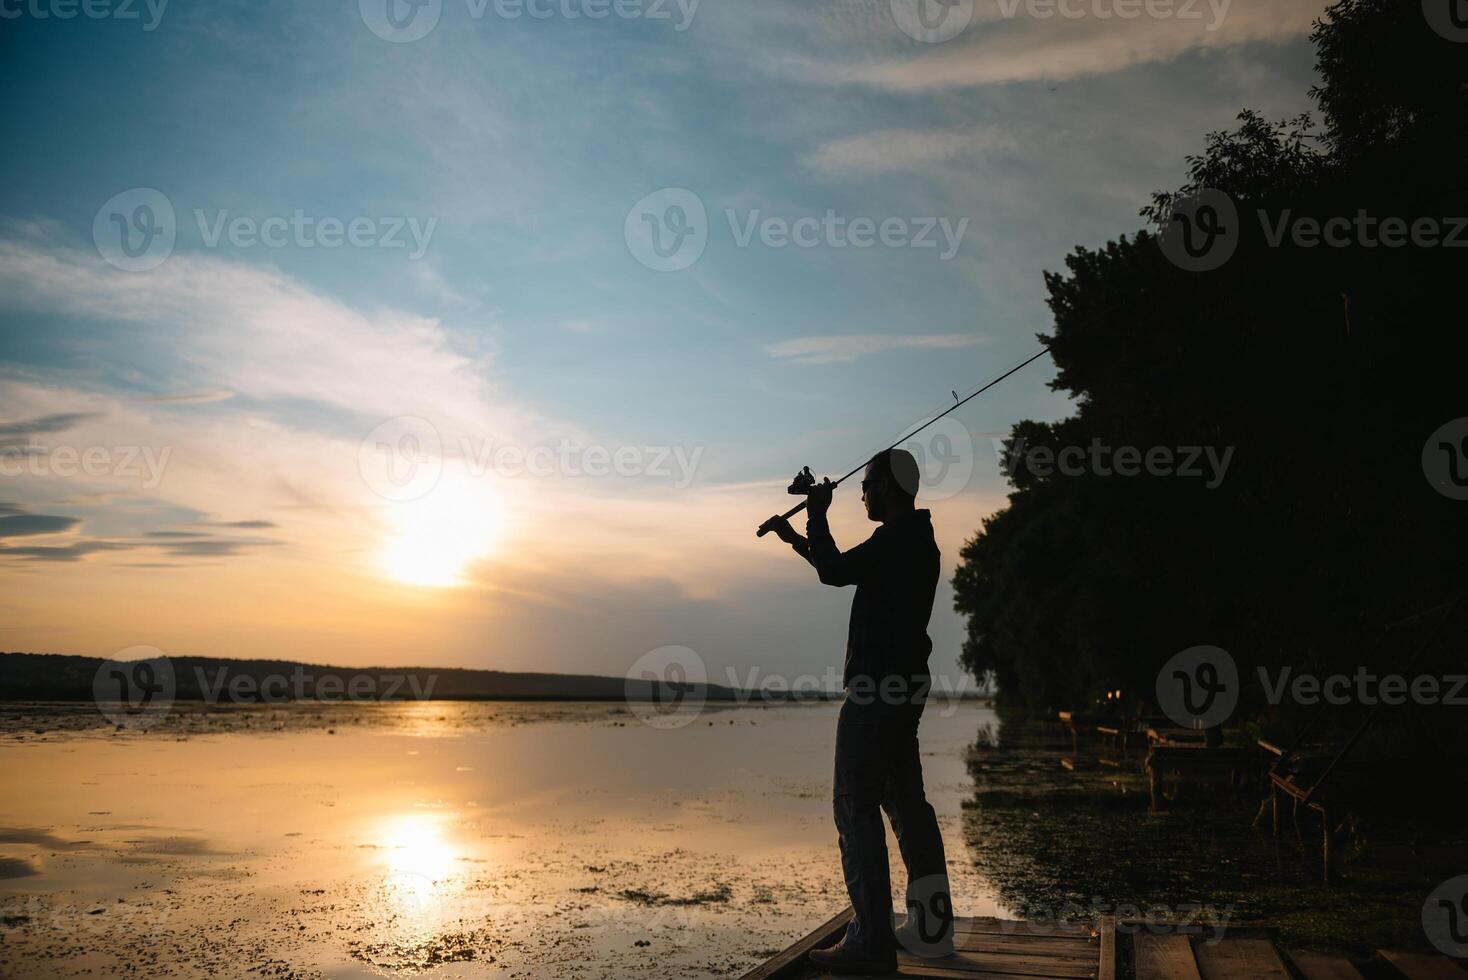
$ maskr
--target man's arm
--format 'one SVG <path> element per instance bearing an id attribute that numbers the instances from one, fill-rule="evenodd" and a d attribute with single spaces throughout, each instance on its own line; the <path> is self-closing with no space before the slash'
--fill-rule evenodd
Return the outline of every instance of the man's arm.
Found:
<path id="1" fill-rule="evenodd" d="M 875 558 L 875 545 L 871 539 L 845 552 L 839 550 L 830 531 L 825 511 L 813 509 L 808 516 L 805 558 L 817 570 L 820 581 L 824 584 L 841 587 L 858 583 L 869 574 Z"/>
<path id="2" fill-rule="evenodd" d="M 827 479 L 822 483 L 811 488 L 807 496 L 807 537 L 801 537 L 783 516 L 774 516 L 765 524 L 816 569 L 821 583 L 839 587 L 856 584 L 868 577 L 878 561 L 878 544 L 875 537 L 843 553 L 836 545 L 829 529 L 827 514 L 836 485 Z"/>
<path id="3" fill-rule="evenodd" d="M 779 515 L 771 517 L 765 524 L 781 540 L 791 545 L 794 551 L 809 562 L 809 544 L 807 539 L 794 530 L 787 519 Z"/>

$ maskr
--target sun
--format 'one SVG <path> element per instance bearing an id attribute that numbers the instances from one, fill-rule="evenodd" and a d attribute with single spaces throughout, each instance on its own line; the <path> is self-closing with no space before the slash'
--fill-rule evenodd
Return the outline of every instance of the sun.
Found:
<path id="1" fill-rule="evenodd" d="M 446 474 L 434 489 L 417 500 L 395 503 L 389 511 L 390 526 L 380 554 L 380 565 L 390 577 L 401 583 L 429 587 L 449 587 L 463 584 L 465 571 L 469 564 L 489 553 L 495 542 L 500 526 L 500 502 L 486 481 Z"/>

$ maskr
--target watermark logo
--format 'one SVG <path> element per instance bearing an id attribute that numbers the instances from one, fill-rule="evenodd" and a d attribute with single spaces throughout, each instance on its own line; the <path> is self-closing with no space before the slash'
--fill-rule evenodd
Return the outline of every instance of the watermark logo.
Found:
<path id="1" fill-rule="evenodd" d="M 1183 270 L 1195 272 L 1212 271 L 1224 265 L 1234 254 L 1240 239 L 1240 223 L 1236 206 L 1228 195 L 1216 189 L 1204 189 L 1195 194 L 1177 201 L 1160 238 L 1161 249 L 1168 259 Z"/>
<path id="2" fill-rule="evenodd" d="M 1422 923 L 1425 934 L 1434 947 L 1449 957 L 1468 958 L 1468 875 L 1460 875 L 1442 883 L 1428 896 L 1422 911 Z"/>
<path id="3" fill-rule="evenodd" d="M 1189 648 L 1171 657 L 1158 674 L 1156 685 L 1157 702 L 1164 712 L 1178 727 L 1199 729 L 1219 726 L 1229 718 L 1237 706 L 1240 693 L 1238 668 L 1230 654 L 1216 646 L 1201 645 Z"/>
<path id="4" fill-rule="evenodd" d="M 363 480 L 372 491 L 387 500 L 401 502 L 416 500 L 431 492 L 437 485 L 442 474 L 443 464 L 442 442 L 436 427 L 426 419 L 415 416 L 402 416 L 385 421 L 374 428 L 359 445 L 358 464 Z"/>
<path id="5" fill-rule="evenodd" d="M 640 264 L 654 271 L 665 272 L 682 271 L 697 262 L 707 245 L 709 229 L 705 206 L 698 196 L 686 188 L 666 188 L 647 195 L 637 202 L 627 214 L 624 224 L 624 237 L 629 251 Z"/>
<path id="6" fill-rule="evenodd" d="M 406 43 L 419 40 L 428 35 L 436 27 L 442 13 L 443 0 L 359 0 L 359 13 L 363 22 L 373 34 L 382 39 L 394 43 Z"/>
<path id="7" fill-rule="evenodd" d="M 898 447 L 912 454 L 919 468 L 918 500 L 935 502 L 950 499 L 966 489 L 972 479 L 975 461 L 973 437 L 965 425 L 954 415 L 948 415 L 902 442 Z M 903 431 L 912 432 L 933 420 L 926 417 Z"/>
<path id="8" fill-rule="evenodd" d="M 1423 0 L 1422 5 L 1424 15 L 1428 23 L 1434 31 L 1447 40 L 1458 43 L 1468 43 L 1468 0 Z"/>
<path id="9" fill-rule="evenodd" d="M 1468 416 L 1447 422 L 1433 433 L 1424 444 L 1421 456 L 1422 467 L 1427 480 L 1438 493 L 1453 500 L 1468 500 Z"/>
<path id="10" fill-rule="evenodd" d="M 973 19 L 976 0 L 888 0 L 893 21 L 903 33 L 915 40 L 924 43 L 941 43 L 955 38 L 967 28 Z"/>
<path id="11" fill-rule="evenodd" d="M 123 649 L 102 661 L 94 675 L 92 688 L 95 703 L 103 715 L 119 727 L 143 731 L 161 722 L 169 713 L 176 694 L 176 679 L 171 661 L 159 648 L 141 645 Z"/>
<path id="12" fill-rule="evenodd" d="M 897 931 L 897 937 L 901 946 L 912 955 L 925 959 L 934 959 L 950 955 L 954 952 L 955 923 L 950 884 L 946 874 L 924 876 L 909 883 L 905 894 L 906 918 Z"/>
<path id="13" fill-rule="evenodd" d="M 162 264 L 172 253 L 176 242 L 177 226 L 173 205 L 166 195 L 154 188 L 133 188 L 116 194 L 101 206 L 94 217 L 92 232 L 94 243 L 100 256 L 113 267 L 128 272 L 148 271 Z"/>
<path id="14" fill-rule="evenodd" d="M 661 729 L 677 729 L 688 725 L 698 717 L 706 701 L 708 685 L 706 667 L 701 657 L 686 646 L 669 645 L 654 649 L 638 658 L 627 671 L 624 681 L 624 696 L 632 714 L 651 727 Z"/>

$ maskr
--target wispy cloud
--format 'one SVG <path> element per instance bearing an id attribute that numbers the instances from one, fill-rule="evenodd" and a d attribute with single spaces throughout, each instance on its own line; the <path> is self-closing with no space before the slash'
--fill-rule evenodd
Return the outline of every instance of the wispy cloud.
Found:
<path id="1" fill-rule="evenodd" d="M 0 538 L 54 534 L 66 531 L 80 523 L 76 518 L 52 515 L 22 513 L 9 516 L 0 516 Z"/>
<path id="2" fill-rule="evenodd" d="M 1304 37 L 1328 3 L 1324 0 L 1215 0 L 1188 6 L 1190 16 L 1178 16 L 1183 4 L 1172 5 L 1170 16 L 1120 18 L 1109 0 L 1073 5 L 1083 16 L 1064 16 L 1052 5 L 1044 7 L 1049 16 L 1033 16 L 1024 0 L 979 0 L 975 20 L 963 34 L 943 44 L 894 47 L 891 52 L 833 60 L 819 54 L 799 58 L 806 80 L 822 80 L 829 84 L 852 84 L 900 92 L 932 91 L 1019 82 L 1060 81 L 1115 72 L 1143 64 L 1168 61 L 1194 50 L 1213 50 L 1251 42 L 1282 42 Z"/>
<path id="3" fill-rule="evenodd" d="M 227 400 L 236 396 L 234 392 L 223 390 L 207 390 L 201 391 L 155 396 L 141 399 L 145 402 L 157 404 L 172 404 L 209 403 Z"/>
<path id="4" fill-rule="evenodd" d="M 79 424 L 97 417 L 95 412 L 55 413 L 27 420 L 11 422 L 0 422 L 0 437 L 62 432 L 73 428 Z"/>
<path id="5" fill-rule="evenodd" d="M 916 335 L 892 334 L 859 334 L 796 338 L 765 347 L 767 355 L 788 363 L 807 364 L 823 364 L 851 362 L 863 356 L 905 349 L 954 349 L 974 346 L 983 342 L 986 338 L 975 334 L 938 334 Z"/>
<path id="6" fill-rule="evenodd" d="M 811 169 L 828 174 L 885 174 L 924 170 L 978 153 L 1015 148 L 1018 141 L 998 127 L 964 131 L 952 130 L 920 131 L 901 129 L 884 130 L 828 141 L 805 155 L 802 161 Z"/>

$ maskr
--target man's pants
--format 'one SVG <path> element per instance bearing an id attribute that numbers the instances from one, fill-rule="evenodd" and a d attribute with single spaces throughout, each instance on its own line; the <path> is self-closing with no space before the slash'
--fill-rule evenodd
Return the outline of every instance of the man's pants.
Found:
<path id="1" fill-rule="evenodd" d="M 906 895 L 909 914 L 926 943 L 951 936 L 952 912 L 944 849 L 934 810 L 925 798 L 917 735 L 922 705 L 856 705 L 847 700 L 838 720 L 835 759 L 834 811 L 845 879 L 855 916 L 845 940 L 865 952 L 884 953 L 893 947 L 891 886 L 887 846 L 880 812 L 885 810 L 897 839 L 908 877 Z"/>

